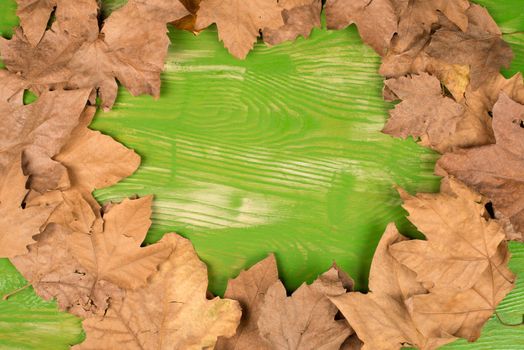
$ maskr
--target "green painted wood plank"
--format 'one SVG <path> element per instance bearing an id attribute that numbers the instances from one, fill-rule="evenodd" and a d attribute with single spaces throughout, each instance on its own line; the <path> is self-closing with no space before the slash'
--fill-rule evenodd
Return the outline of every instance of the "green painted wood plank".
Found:
<path id="1" fill-rule="evenodd" d="M 406 221 L 391 185 L 396 182 L 412 191 L 435 191 L 439 182 L 431 173 L 437 155 L 418 146 L 411 140 L 396 140 L 378 133 L 391 106 L 380 99 L 381 78 L 376 75 L 379 58 L 361 43 L 354 28 L 337 32 L 317 30 L 311 39 L 269 48 L 259 44 L 245 62 L 231 58 L 219 42 L 214 28 L 198 35 L 171 30 L 172 43 L 163 77 L 162 95 L 158 102 L 147 96 L 134 98 L 122 89 L 115 109 L 108 113 L 98 113 L 93 126 L 115 137 L 142 155 L 143 164 L 137 173 L 114 187 L 95 193 L 100 200 L 118 199 L 135 194 L 155 194 L 154 222 L 147 241 L 156 241 L 165 232 L 176 231 L 192 239 L 199 254 L 210 266 L 210 288 L 217 294 L 222 293 L 227 279 L 272 251 L 276 251 L 282 276 L 288 288 L 295 288 L 304 280 L 310 281 L 329 266 L 333 258 L 356 278 L 359 288 L 365 289 L 373 250 L 387 222 L 396 221 L 404 233 L 417 234 Z M 489 8 L 516 52 L 516 60 L 506 75 L 524 70 L 524 35 L 518 32 L 524 29 L 523 12 L 524 0 L 501 1 L 485 0 L 480 2 Z M 39 339 L 43 348 L 63 344 L 62 332 L 44 322 L 19 319 L 15 315 L 39 310 L 33 303 L 12 299 L 0 305 L 0 315 L 5 315 L 7 334 L 21 327 L 50 337 Z M 449 348 L 510 349 L 522 348 L 522 329 L 508 328 L 493 320 L 488 323 L 480 343 L 471 344 L 457 343 Z M 519 279 L 517 288 L 498 309 L 507 322 L 516 322 L 524 311 L 524 284 Z M 0 0 L 0 34 L 8 37 L 17 22 L 13 0 Z M 7 291 L 21 286 L 20 277 L 4 259 L 0 277 Z M 512 244 L 512 268 L 522 277 L 524 257 L 522 245 Z M 67 327 L 68 341 L 80 339 L 78 323 L 65 319 L 56 325 Z M 125 1 L 114 0 L 103 2 L 103 13 L 108 13 Z M 0 343 L 0 347 L 31 349 L 29 341 L 27 346 Z M 37 298 L 29 289 L 22 294 Z"/>

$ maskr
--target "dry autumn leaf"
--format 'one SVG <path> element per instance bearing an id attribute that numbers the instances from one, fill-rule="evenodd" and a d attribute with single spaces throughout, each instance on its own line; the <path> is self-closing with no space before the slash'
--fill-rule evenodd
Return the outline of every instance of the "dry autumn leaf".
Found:
<path id="1" fill-rule="evenodd" d="M 443 287 L 463 290 L 471 288 L 485 271 L 489 268 L 500 244 L 505 238 L 505 233 L 502 227 L 494 220 L 489 220 L 482 197 L 454 179 L 444 179 L 439 194 L 419 194 L 412 196 L 400 188 L 399 191 L 403 202 L 403 206 L 409 213 L 408 219 L 427 237 L 426 241 L 414 240 L 397 243 L 390 248 L 390 252 L 396 260 L 417 273 L 417 280 L 427 286 Z"/>
<path id="2" fill-rule="evenodd" d="M 205 299 L 208 279 L 206 266 L 199 259 L 189 241 L 175 234 L 167 234 L 159 243 L 168 246 L 172 252 L 156 273 L 151 278 L 146 287 L 133 291 L 127 291 L 124 299 L 120 302 L 112 303 L 105 316 L 87 319 L 83 323 L 87 336 L 85 342 L 74 347 L 75 350 L 93 349 L 100 350 L 113 350 L 125 344 L 128 350 L 169 349 L 192 350 L 213 349 L 218 336 L 230 337 L 234 334 L 240 319 L 241 311 L 237 301 L 215 298 L 211 300 Z"/>
<path id="3" fill-rule="evenodd" d="M 187 15 L 188 11 L 179 1 L 157 0 L 150 2 L 139 0 L 130 0 L 126 5 L 111 14 L 100 31 L 97 20 L 86 28 L 86 35 L 78 36 L 64 27 L 67 18 L 58 17 L 50 29 L 46 31 L 38 44 L 34 46 L 30 43 L 21 30 L 17 31 L 11 40 L 0 39 L 0 48 L 4 62 L 10 71 L 18 73 L 29 82 L 30 87 L 39 93 L 51 88 L 65 88 L 69 89 L 88 88 L 98 91 L 104 109 L 112 108 L 117 94 L 116 78 L 134 95 L 146 93 L 158 97 L 160 88 L 160 72 L 162 71 L 169 41 L 166 34 L 166 24 Z M 91 7 L 97 5 L 95 0 L 83 0 L 93 4 L 78 9 L 77 25 L 85 25 L 87 19 L 92 18 Z"/>
<path id="4" fill-rule="evenodd" d="M 18 105 L 23 105 L 23 98 L 24 90 L 27 84 L 19 75 L 11 73 L 7 70 L 1 69 L 0 72 L 0 103 L 8 103 Z"/>
<path id="5" fill-rule="evenodd" d="M 74 91 L 59 91 L 45 92 L 34 102 L 28 105 L 22 105 L 15 103 L 0 102 L 0 131 L 2 135 L 0 142 L 0 176 L 4 173 L 4 169 L 9 167 L 11 163 L 20 159 L 20 155 L 23 155 L 24 170 L 31 175 L 29 180 L 31 188 L 41 192 L 48 190 L 67 187 L 67 171 L 61 164 L 52 159 L 60 150 L 67 140 L 71 132 L 79 122 L 79 118 L 85 106 L 89 94 L 89 90 L 76 90 Z M 26 169 L 27 163 L 31 163 L 31 169 Z"/>
<path id="6" fill-rule="evenodd" d="M 431 288 L 431 293 L 423 295 L 415 295 L 409 302 L 411 306 L 413 318 L 421 332 L 429 337 L 444 333 L 467 339 L 471 342 L 476 340 L 480 335 L 482 327 L 491 317 L 497 306 L 513 288 L 515 276 L 508 268 L 509 253 L 506 242 L 502 242 L 494 255 L 490 257 L 490 262 L 488 267 L 480 276 L 471 288 L 464 290 L 457 290 L 448 286 Z"/>
<path id="7" fill-rule="evenodd" d="M 411 317 L 407 300 L 415 295 L 428 293 L 426 289 L 415 280 L 415 273 L 394 259 L 390 252 L 390 246 L 398 242 L 406 241 L 406 238 L 400 235 L 394 224 L 389 224 L 375 252 L 371 267 L 369 282 L 370 293 L 366 294 L 358 293 L 347 293 L 330 299 L 342 313 L 363 343 L 362 350 L 389 349 L 398 349 L 408 344 L 423 349 L 435 349 L 456 339 L 444 333 L 434 337 L 425 337 L 417 328 L 416 324 Z"/>
<path id="8" fill-rule="evenodd" d="M 195 26 L 197 30 L 203 29 L 209 26 L 213 23 L 216 23 L 218 30 L 219 38 L 232 55 L 243 60 L 252 48 L 257 39 L 260 35 L 260 31 L 266 28 L 279 28 L 285 24 L 282 15 L 282 9 L 278 4 L 278 0 L 202 0 L 199 9 Z M 231 13 L 237 13 L 235 17 L 231 17 Z"/>
<path id="9" fill-rule="evenodd" d="M 422 144 L 442 152 L 445 148 L 448 139 L 456 132 L 457 127 L 465 108 L 450 98 L 443 95 L 439 80 L 426 73 L 422 74 L 386 80 L 384 93 L 388 100 L 401 99 L 401 103 L 397 104 L 394 110 L 390 111 L 390 117 L 382 131 L 387 134 L 404 138 L 412 136 L 416 139 L 420 138 Z"/>
<path id="10" fill-rule="evenodd" d="M 398 29 L 398 18 L 395 3 L 390 0 L 327 0 L 325 7 L 327 26 L 330 29 L 342 29 L 354 23 L 357 27 L 360 35 L 363 41 L 371 46 L 375 51 L 381 55 L 385 55 L 390 45 L 391 40 Z"/>
<path id="11" fill-rule="evenodd" d="M 20 161 L 15 161 L 1 174 L 0 181 L 0 210 L 2 214 L 0 217 L 0 258 L 8 258 L 27 253 L 27 246 L 35 242 L 33 236 L 39 234 L 41 229 L 45 224 L 54 207 L 49 206 L 34 208 L 22 208 L 23 201 L 28 191 L 25 186 L 28 178 L 23 174 Z"/>
<path id="12" fill-rule="evenodd" d="M 90 232 L 73 232 L 68 240 L 72 253 L 81 265 L 100 280 L 111 282 L 123 288 L 134 289 L 145 285 L 149 276 L 155 272 L 159 264 L 165 260 L 170 254 L 170 245 L 159 243 L 143 247 L 141 245 L 151 224 L 150 218 L 151 214 L 152 197 L 148 196 L 134 200 L 125 199 L 122 203 L 111 206 L 110 210 L 104 214 L 103 230 L 94 230 Z"/>
<path id="13" fill-rule="evenodd" d="M 497 75 L 502 67 L 508 68 L 513 58 L 513 54 L 509 44 L 503 41 L 500 30 L 485 8 L 477 5 L 472 5 L 467 11 L 469 22 L 466 32 L 463 28 L 441 28 L 432 36 L 431 41 L 426 51 L 430 56 L 444 61 L 451 64 L 468 65 L 471 70 L 470 77 L 472 88 L 475 89 L 479 88 L 487 78 Z"/>
<path id="14" fill-rule="evenodd" d="M 272 45 L 276 45 L 285 41 L 294 41 L 299 35 L 308 38 L 313 28 L 320 28 L 321 24 L 320 15 L 322 8 L 322 4 L 321 0 L 280 0 L 278 3 L 282 10 L 282 17 L 285 25 L 277 27 L 272 27 L 266 26 L 262 32 L 263 39 L 266 44 Z"/>
<path id="15" fill-rule="evenodd" d="M 110 299 L 115 301 L 121 298 L 122 291 L 112 283 L 101 280 L 97 280 L 96 275 L 90 274 L 86 269 L 82 267 L 70 252 L 67 242 L 71 233 L 66 227 L 55 223 L 47 224 L 45 231 L 36 237 L 36 244 L 30 246 L 28 254 L 12 258 L 11 261 L 18 270 L 28 281 L 33 287 L 37 295 L 47 300 L 56 299 L 59 308 L 83 318 L 95 315 L 103 315 L 109 306 Z"/>
<path id="16" fill-rule="evenodd" d="M 242 308 L 242 317 L 238 328 L 235 335 L 230 338 L 219 338 L 215 350 L 250 349 L 267 350 L 271 349 L 270 343 L 265 341 L 259 334 L 257 325 L 265 295 L 269 287 L 278 281 L 278 273 L 276 261 L 274 255 L 270 256 L 256 264 L 246 271 L 242 271 L 237 278 L 230 280 L 224 295 L 225 298 L 237 300 Z"/>
<path id="17" fill-rule="evenodd" d="M 453 175 L 491 200 L 498 218 L 509 220 L 513 229 L 508 229 L 508 239 L 523 241 L 524 235 L 524 184 L 522 176 L 524 172 L 524 161 L 523 157 L 524 151 L 524 106 L 510 99 L 505 93 L 501 93 L 500 97 L 493 110 L 493 128 L 496 140 L 496 144 L 446 154 L 437 162 L 437 173 Z"/>
<path id="18" fill-rule="evenodd" d="M 271 343 L 271 348 L 281 350 L 315 350 L 319 349 L 326 350 L 338 350 L 343 342 L 352 334 L 352 330 L 345 320 L 334 320 L 338 311 L 328 298 L 344 294 L 346 290 L 340 277 L 338 269 L 334 267 L 320 276 L 312 285 L 302 284 L 289 298 L 283 284 L 279 280 L 269 287 L 264 298 L 264 302 L 261 307 L 258 325 L 260 336 Z"/>
<path id="19" fill-rule="evenodd" d="M 462 31 L 468 30 L 468 17 L 465 13 L 470 6 L 469 0 L 434 0 L 430 1 L 424 0 L 392 0 L 398 12 L 399 23 L 398 24 L 398 36 L 396 39 L 396 47 L 402 52 L 410 48 L 415 42 L 420 40 L 425 37 L 430 35 L 431 26 L 439 21 L 438 13 L 442 13 L 444 15 Z"/>

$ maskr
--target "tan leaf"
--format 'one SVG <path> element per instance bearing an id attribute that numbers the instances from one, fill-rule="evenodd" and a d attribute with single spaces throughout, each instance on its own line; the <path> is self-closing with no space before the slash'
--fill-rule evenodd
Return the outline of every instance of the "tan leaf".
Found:
<path id="1" fill-rule="evenodd" d="M 419 194 L 412 196 L 403 190 L 399 188 L 400 195 L 404 202 L 403 206 L 409 213 L 408 219 L 426 236 L 427 241 L 414 240 L 397 243 L 389 249 L 395 259 L 417 273 L 417 280 L 426 286 L 447 288 L 451 287 L 460 290 L 468 289 L 475 285 L 482 274 L 488 269 L 500 243 L 505 239 L 505 233 L 503 229 L 496 221 L 486 219 L 487 214 L 482 197 L 468 189 L 465 185 L 453 179 L 444 179 L 440 193 L 434 194 Z"/>
<path id="2" fill-rule="evenodd" d="M 442 28 L 438 30 L 432 37 L 427 52 L 430 56 L 452 64 L 467 65 L 471 67 L 470 75 L 472 88 L 476 89 L 481 86 L 487 78 L 498 75 L 499 71 L 502 66 L 508 68 L 513 58 L 513 54 L 509 45 L 502 40 L 501 34 L 496 25 L 492 26 L 485 25 L 487 21 L 494 22 L 485 8 L 477 5 L 472 5 L 467 12 L 469 20 L 468 30 L 464 31 L 460 29 Z M 497 28 L 497 32 L 493 32 L 488 29 L 492 27 Z"/>
<path id="3" fill-rule="evenodd" d="M 493 128 L 496 140 L 496 144 L 446 154 L 437 162 L 437 173 L 442 174 L 447 173 L 453 175 L 491 200 L 497 217 L 508 219 L 516 231 L 507 239 L 523 240 L 524 226 L 524 181 L 522 175 L 524 171 L 524 106 L 510 99 L 505 93 L 501 93 L 500 97 L 493 110 Z"/>
<path id="4" fill-rule="evenodd" d="M 289 298 L 284 286 L 280 281 L 276 282 L 267 290 L 258 321 L 259 334 L 271 343 L 273 349 L 289 350 L 294 349 L 307 350 L 305 349 L 339 350 L 340 346 L 352 332 L 345 320 L 335 320 L 337 309 L 328 298 L 344 294 L 346 290 L 339 278 L 339 273 L 336 268 L 332 268 L 318 279 L 311 285 L 303 284 Z"/>
<path id="5" fill-rule="evenodd" d="M 28 105 L 22 105 L 0 102 L 0 132 L 3 136 L 0 140 L 0 175 L 13 162 L 19 160 L 22 152 L 24 156 L 24 168 L 26 168 L 28 162 L 32 162 L 31 169 L 25 169 L 31 175 L 30 182 L 31 187 L 39 191 L 67 186 L 67 177 L 65 168 L 52 159 L 60 150 L 67 140 L 72 130 L 78 123 L 79 118 L 85 106 L 89 92 L 88 90 L 78 90 L 74 91 L 59 91 L 47 92 L 42 95 L 34 102 Z"/>
<path id="6" fill-rule="evenodd" d="M 104 317 L 87 319 L 83 323 L 87 336 L 85 342 L 72 348 L 81 349 L 111 350 L 119 348 L 124 344 L 128 350 L 169 349 L 192 350 L 210 349 L 214 347 L 217 337 L 222 336 L 228 337 L 233 335 L 240 319 L 241 311 L 237 301 L 215 298 L 211 300 L 206 300 L 207 278 L 207 270 L 204 263 L 200 261 L 189 241 L 175 234 L 166 234 L 160 243 L 168 246 L 172 252 L 167 260 L 160 267 L 159 271 L 152 276 L 147 286 L 134 291 L 127 291 L 124 299 L 117 303 L 112 303 Z"/>
<path id="7" fill-rule="evenodd" d="M 232 55 L 243 60 L 252 48 L 257 39 L 260 35 L 259 31 L 265 28 L 279 28 L 285 24 L 282 17 L 282 9 L 278 4 L 278 0 L 202 0 L 200 4 L 200 8 L 197 15 L 196 26 L 197 30 L 203 29 L 216 22 L 218 30 L 219 38 Z M 234 18 L 230 15 L 234 13 Z"/>
<path id="8" fill-rule="evenodd" d="M 513 289 L 515 277 L 508 268 L 509 253 L 506 242 L 502 242 L 496 254 L 491 258 L 488 268 L 481 274 L 472 288 L 462 291 L 458 291 L 451 288 L 439 287 L 432 289 L 430 294 L 422 295 L 416 295 L 409 302 L 413 311 L 413 319 L 421 331 L 428 336 L 438 332 L 445 332 L 460 337 L 465 338 L 469 341 L 474 341 L 479 337 L 482 327 L 489 319 L 502 299 Z"/>
<path id="9" fill-rule="evenodd" d="M 402 100 L 390 113 L 390 117 L 382 131 L 387 134 L 404 138 L 412 135 L 415 139 L 420 138 L 423 145 L 428 146 L 439 151 L 443 150 L 442 144 L 453 135 L 464 111 L 463 107 L 452 99 L 443 95 L 439 80 L 428 74 L 424 74 L 385 80 L 386 93 Z"/>
<path id="10" fill-rule="evenodd" d="M 10 71 L 19 73 L 29 82 L 32 89 L 39 92 L 52 88 L 65 88 L 70 89 L 85 88 L 96 89 L 102 100 L 102 107 L 109 110 L 115 102 L 117 91 L 116 78 L 134 95 L 146 93 L 159 97 L 160 77 L 169 43 L 166 33 L 166 23 L 185 16 L 189 13 L 179 1 L 158 0 L 147 2 L 140 0 L 131 0 L 126 5 L 112 13 L 105 23 L 100 33 L 96 19 L 95 24 L 85 29 L 86 33 L 80 37 L 68 31 L 64 24 L 68 17 L 61 18 L 57 16 L 57 20 L 50 29 L 45 32 L 40 42 L 34 48 L 19 29 L 11 40 L 0 39 L 0 48 L 5 64 Z M 92 18 L 87 8 L 80 13 L 87 18 Z M 96 0 L 82 0 L 96 5 Z"/>
<path id="11" fill-rule="evenodd" d="M 8 103 L 18 105 L 23 105 L 23 94 L 27 84 L 19 75 L 10 72 L 4 69 L 0 69 L 0 103 Z"/>
<path id="12" fill-rule="evenodd" d="M 125 199 L 122 203 L 115 205 L 104 215 L 104 224 L 103 231 L 96 230 L 92 232 L 75 232 L 68 238 L 72 253 L 80 263 L 84 267 L 91 273 L 97 276 L 97 280 L 105 280 L 127 289 L 135 289 L 145 284 L 149 276 L 155 272 L 159 264 L 169 256 L 170 252 L 169 245 L 158 243 L 144 247 L 140 247 L 151 224 L 150 218 L 151 214 L 152 195 L 134 200 Z"/>
<path id="13" fill-rule="evenodd" d="M 322 8 L 322 4 L 321 0 L 280 0 L 279 5 L 282 9 L 282 17 L 284 21 L 284 25 L 277 27 L 267 27 L 263 28 L 262 35 L 265 43 L 272 45 L 276 45 L 285 41 L 293 41 L 300 35 L 305 38 L 309 37 L 311 31 L 315 28 L 320 28 L 321 24 L 320 15 Z"/>
<path id="14" fill-rule="evenodd" d="M 236 333 L 232 338 L 219 338 L 215 348 L 216 350 L 247 349 L 269 350 L 272 346 L 259 336 L 257 323 L 259 318 L 263 301 L 269 287 L 278 281 L 278 273 L 276 261 L 274 255 L 270 256 L 256 264 L 246 271 L 242 271 L 237 278 L 230 280 L 224 295 L 225 298 L 233 299 L 238 301 L 243 310 L 241 321 Z"/>
<path id="15" fill-rule="evenodd" d="M 390 45 L 391 40 L 398 28 L 398 20 L 394 2 L 390 0 L 327 0 L 325 7 L 327 26 L 330 29 L 342 29 L 352 24 L 356 24 L 360 35 L 363 41 L 371 46 L 375 51 L 381 55 L 385 55 Z"/>
<path id="16" fill-rule="evenodd" d="M 53 206 L 27 208 L 23 209 L 22 204 L 27 192 L 25 186 L 28 178 L 23 174 L 20 161 L 15 161 L 5 171 L 0 177 L 0 219 L 0 258 L 10 257 L 27 253 L 27 246 L 35 242 L 32 237 L 39 234 L 42 227 L 46 222 L 53 209 Z"/>
<path id="17" fill-rule="evenodd" d="M 105 281 L 98 281 L 95 276 L 83 268 L 70 253 L 67 241 L 71 231 L 58 224 L 52 223 L 46 226 L 45 231 L 36 237 L 37 243 L 30 246 L 28 254 L 14 257 L 11 261 L 17 269 L 32 285 L 37 295 L 47 300 L 56 299 L 59 308 L 83 318 L 104 314 L 109 306 L 109 302 L 119 300 L 122 296 L 122 291 L 112 283 Z"/>
<path id="18" fill-rule="evenodd" d="M 468 30 L 468 18 L 465 11 L 471 6 L 468 0 L 434 0 L 430 1 L 424 0 L 393 0 L 399 14 L 398 33 L 397 44 L 401 52 L 411 48 L 414 43 L 429 35 L 433 24 L 438 22 L 439 18 L 438 13 L 443 13 L 448 19 L 459 27 L 463 31 Z"/>
<path id="19" fill-rule="evenodd" d="M 381 349 L 399 349 L 408 343 L 421 349 L 434 349 L 456 339 L 443 332 L 435 337 L 427 338 L 417 330 L 416 325 L 411 318 L 408 307 L 405 301 L 415 295 L 428 293 L 415 279 L 415 274 L 410 270 L 395 260 L 390 253 L 390 245 L 407 240 L 399 234 L 394 224 L 389 224 L 375 252 L 371 267 L 369 283 L 370 292 L 366 294 L 358 293 L 347 293 L 330 299 L 342 313 L 363 343 L 362 350 Z"/>
<path id="20" fill-rule="evenodd" d="M 197 33 L 199 31 L 195 29 L 197 11 L 198 11 L 201 0 L 179 0 L 185 7 L 189 12 L 189 14 L 171 23 L 178 29 L 185 30 Z"/>

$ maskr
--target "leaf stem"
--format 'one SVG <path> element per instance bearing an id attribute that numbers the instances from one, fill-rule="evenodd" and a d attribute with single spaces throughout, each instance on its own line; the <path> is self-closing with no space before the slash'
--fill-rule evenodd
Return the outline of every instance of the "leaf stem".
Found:
<path id="1" fill-rule="evenodd" d="M 12 296 L 26 289 L 32 285 L 29 283 L 27 283 L 27 284 L 19 288 L 8 293 L 4 295 L 3 294 L 2 300 L 5 301 L 9 299 Z"/>

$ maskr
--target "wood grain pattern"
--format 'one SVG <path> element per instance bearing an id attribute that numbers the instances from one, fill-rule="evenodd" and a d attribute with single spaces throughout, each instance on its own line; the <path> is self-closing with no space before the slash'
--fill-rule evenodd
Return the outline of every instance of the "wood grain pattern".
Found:
<path id="1" fill-rule="evenodd" d="M 223 294 L 227 279 L 272 252 L 276 252 L 281 275 L 287 287 L 293 289 L 304 281 L 311 281 L 330 266 L 334 259 L 355 278 L 360 289 L 366 289 L 369 268 L 374 249 L 387 223 L 395 220 L 402 232 L 416 235 L 416 231 L 407 223 L 397 195 L 391 186 L 396 183 L 412 191 L 437 191 L 439 179 L 432 175 L 436 154 L 420 147 L 412 140 L 397 140 L 379 132 L 392 105 L 381 100 L 382 79 L 376 74 L 380 59 L 359 40 L 355 27 L 342 31 L 316 30 L 311 38 L 270 48 L 258 44 L 245 62 L 232 58 L 218 41 L 215 29 L 211 28 L 196 37 L 189 33 L 171 30 L 172 44 L 164 73 L 161 98 L 156 101 L 147 96 L 133 97 L 122 89 L 112 112 L 97 114 L 93 127 L 113 136 L 142 155 L 144 161 L 136 174 L 111 188 L 95 192 L 99 201 L 116 200 L 136 194 L 155 194 L 153 225 L 146 241 L 156 241 L 166 232 L 175 231 L 191 239 L 199 255 L 209 266 L 211 291 Z M 524 0 L 501 1 L 483 0 L 483 4 L 491 11 L 517 55 L 506 75 L 524 70 L 524 10 Z M 523 349 L 522 329 L 505 327 L 491 319 L 479 343 L 459 342 L 446 347 L 452 349 Z M 6 340 L 17 325 L 17 313 L 40 309 L 29 301 L 35 295 L 28 289 L 8 302 L 0 302 L 4 325 L 0 322 L 0 348 L 32 349 L 18 344 L 14 346 Z M 517 287 L 498 309 L 507 322 L 517 322 L 524 311 L 524 283 L 519 280 Z M 0 0 L 0 34 L 9 36 L 16 21 L 14 0 Z M 27 319 L 22 324 L 46 331 L 49 337 L 40 341 L 50 348 L 63 348 L 57 329 L 40 322 Z M 12 268 L 5 268 L 0 275 L 0 291 L 19 288 L 24 283 Z M 512 268 L 520 276 L 524 276 L 524 247 L 512 243 Z M 80 340 L 78 324 L 73 324 L 70 318 L 55 313 L 52 317 L 59 317 L 71 339 Z M 105 14 L 125 1 L 112 0 L 103 2 Z M 53 309 L 53 304 L 40 302 L 47 308 Z"/>

